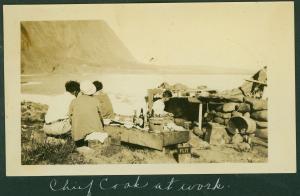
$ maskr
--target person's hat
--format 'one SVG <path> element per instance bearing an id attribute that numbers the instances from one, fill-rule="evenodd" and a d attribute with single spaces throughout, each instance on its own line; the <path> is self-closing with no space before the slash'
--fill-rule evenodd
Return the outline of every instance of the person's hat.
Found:
<path id="1" fill-rule="evenodd" d="M 88 80 L 86 80 L 81 82 L 80 83 L 80 89 L 83 94 L 87 95 L 91 95 L 95 93 L 96 92 L 96 88 L 92 82 Z"/>

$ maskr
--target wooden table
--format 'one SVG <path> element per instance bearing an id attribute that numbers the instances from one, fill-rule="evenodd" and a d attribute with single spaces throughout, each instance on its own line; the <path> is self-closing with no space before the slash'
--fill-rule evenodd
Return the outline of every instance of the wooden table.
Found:
<path id="1" fill-rule="evenodd" d="M 128 129 L 124 127 L 112 126 L 105 126 L 105 131 L 109 133 L 107 134 L 113 135 L 120 134 L 122 143 L 123 142 L 125 142 L 138 145 L 147 147 L 159 150 L 162 150 L 167 146 L 188 142 L 190 138 L 190 134 L 188 130 L 184 131 L 172 131 L 157 133 L 150 132 L 141 130 L 134 128 Z"/>

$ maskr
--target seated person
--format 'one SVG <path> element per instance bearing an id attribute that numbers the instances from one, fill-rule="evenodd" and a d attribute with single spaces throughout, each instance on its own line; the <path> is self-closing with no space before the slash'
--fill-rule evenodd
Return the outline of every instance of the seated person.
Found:
<path id="1" fill-rule="evenodd" d="M 101 114 L 100 103 L 93 95 L 96 91 L 96 88 L 91 81 L 84 81 L 80 83 L 80 87 L 81 93 L 71 102 L 69 110 L 69 115 L 71 120 L 72 130 L 72 137 L 77 147 L 87 145 L 87 142 L 84 140 L 87 135 L 93 132 L 103 132 L 103 123 Z"/>
<path id="2" fill-rule="evenodd" d="M 80 90 L 79 83 L 75 81 L 70 81 L 66 82 L 65 87 L 66 92 L 60 95 L 58 95 L 54 97 L 53 98 L 49 104 L 48 110 L 45 116 L 45 123 L 43 129 L 46 134 L 49 135 L 55 136 L 62 135 L 70 131 L 71 127 L 69 120 L 68 113 L 69 106 L 72 100 L 75 99 L 78 94 Z"/>
<path id="3" fill-rule="evenodd" d="M 153 104 L 152 108 L 154 112 L 155 115 L 164 115 L 169 114 L 169 113 L 165 111 L 165 102 L 169 101 L 172 96 L 172 92 L 168 90 L 167 90 L 163 92 L 162 97 L 161 99 L 156 100 Z"/>
<path id="4" fill-rule="evenodd" d="M 108 95 L 104 92 L 103 91 L 103 85 L 102 83 L 98 81 L 94 81 L 93 84 L 95 85 L 96 89 L 97 92 L 94 95 L 98 100 L 100 104 L 100 108 L 102 116 L 105 119 L 113 119 L 115 116 L 113 109 L 113 107 L 110 99 Z"/>

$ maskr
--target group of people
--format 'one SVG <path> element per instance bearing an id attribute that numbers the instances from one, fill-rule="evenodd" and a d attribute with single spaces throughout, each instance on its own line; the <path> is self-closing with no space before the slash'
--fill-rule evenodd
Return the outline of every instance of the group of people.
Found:
<path id="1" fill-rule="evenodd" d="M 109 97 L 103 90 L 103 85 L 101 82 L 97 81 L 92 82 L 87 80 L 81 82 L 73 81 L 69 81 L 65 83 L 65 93 L 56 96 L 52 99 L 45 117 L 45 123 L 43 128 L 45 133 L 50 136 L 59 137 L 66 135 L 71 131 L 72 137 L 77 147 L 86 146 L 88 142 L 84 140 L 86 136 L 94 132 L 104 132 L 104 119 L 114 120 L 115 116 L 113 109 L 112 103 Z M 165 104 L 172 96 L 171 91 L 167 90 L 162 93 L 162 97 L 155 101 L 152 108 L 156 115 L 165 115 Z"/>
<path id="2" fill-rule="evenodd" d="M 103 119 L 113 119 L 115 115 L 113 111 L 113 107 L 109 97 L 103 90 L 103 86 L 101 82 L 97 81 L 92 82 L 87 80 L 81 82 L 71 81 L 66 82 L 65 87 L 66 92 L 53 98 L 51 103 L 49 103 L 49 107 L 45 117 L 44 132 L 48 135 L 54 136 L 63 135 L 70 131 L 73 139 L 77 147 L 87 145 L 86 141 L 84 140 L 87 135 L 93 132 L 103 132 L 104 123 Z"/>

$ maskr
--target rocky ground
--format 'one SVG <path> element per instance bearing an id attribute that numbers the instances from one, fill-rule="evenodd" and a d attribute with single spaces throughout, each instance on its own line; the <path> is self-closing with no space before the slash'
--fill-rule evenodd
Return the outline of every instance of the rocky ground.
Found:
<path id="1" fill-rule="evenodd" d="M 170 148 L 163 152 L 142 147 L 123 143 L 119 146 L 105 144 L 90 150 L 84 149 L 78 152 L 75 147 L 70 135 L 58 139 L 44 136 L 42 129 L 45 113 L 47 110 L 47 105 L 44 105 L 31 102 L 21 102 L 22 119 L 21 124 L 22 130 L 21 134 L 22 138 L 22 164 L 26 165 L 47 164 L 90 164 L 113 163 L 125 163 L 129 164 L 150 163 L 178 163 L 176 157 L 176 148 Z M 250 150 L 245 143 L 235 144 L 211 145 L 204 141 L 196 135 L 191 134 L 191 139 L 189 142 L 192 146 L 192 157 L 184 162 L 199 163 L 237 162 L 266 162 L 268 159 L 268 150 L 266 146 L 258 144 L 253 144 Z"/>

